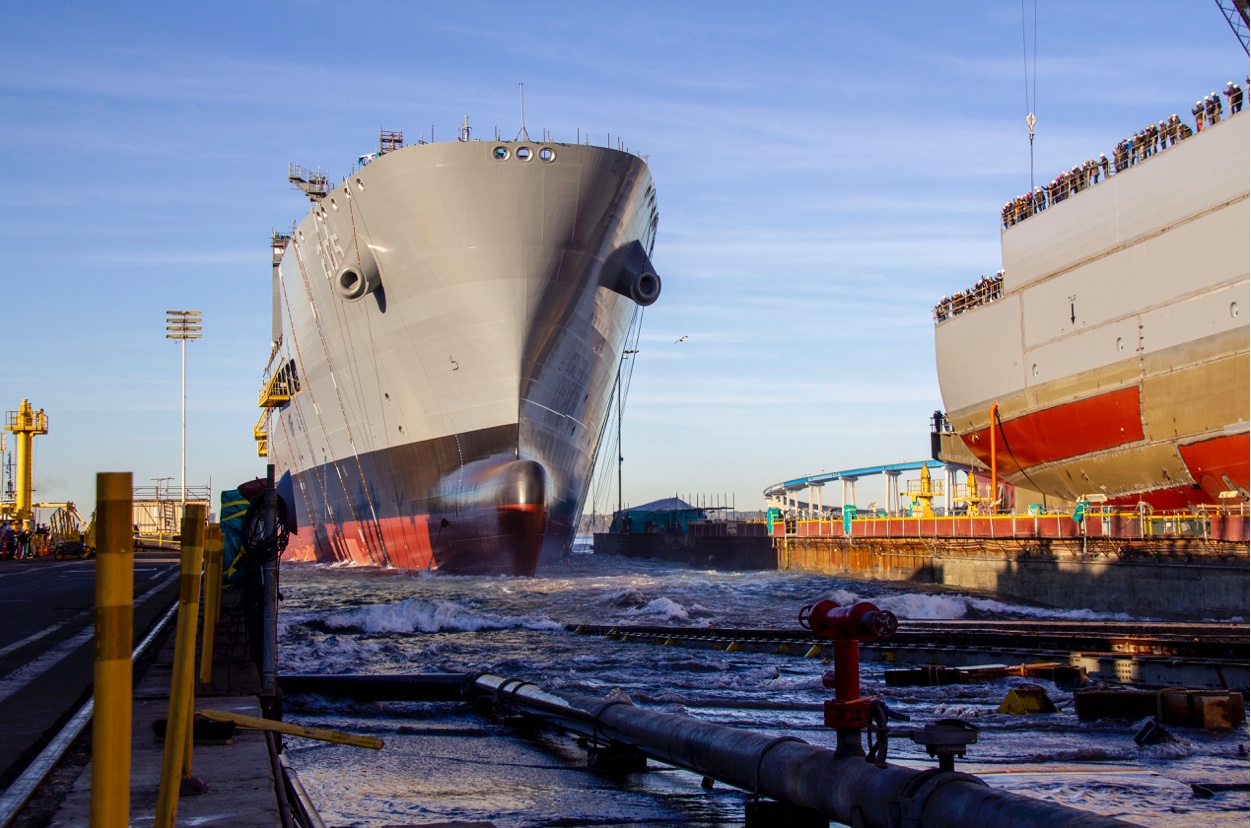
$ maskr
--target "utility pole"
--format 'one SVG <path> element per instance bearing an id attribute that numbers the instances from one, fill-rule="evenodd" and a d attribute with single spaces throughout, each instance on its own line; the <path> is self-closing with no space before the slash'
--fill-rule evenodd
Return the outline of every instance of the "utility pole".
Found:
<path id="1" fill-rule="evenodd" d="M 623 496 L 622 489 L 622 471 L 624 458 L 622 448 L 622 402 L 623 398 L 621 376 L 621 367 L 625 359 L 630 355 L 637 354 L 638 350 L 627 349 L 623 352 L 618 364 L 616 384 L 618 395 L 617 439 L 618 443 L 618 489 L 619 497 L 618 514 L 622 511 Z"/>
<path id="2" fill-rule="evenodd" d="M 186 345 L 188 339 L 198 339 L 202 337 L 201 312 L 197 310 L 166 310 L 166 339 L 180 340 L 181 348 L 181 514 L 185 514 L 186 504 Z"/>

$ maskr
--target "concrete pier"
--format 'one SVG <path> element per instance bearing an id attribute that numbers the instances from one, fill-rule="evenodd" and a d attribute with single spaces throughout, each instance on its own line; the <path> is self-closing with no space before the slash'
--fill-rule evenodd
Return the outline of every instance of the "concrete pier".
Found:
<path id="1" fill-rule="evenodd" d="M 23 772 L 92 693 L 95 560 L 58 561 L 43 559 L 0 562 L 0 601 L 6 608 L 4 625 L 0 625 L 0 767 L 0 795 L 21 789 L 29 791 Z M 281 824 L 269 752 L 263 732 L 236 729 L 232 745 L 195 744 L 193 752 L 193 774 L 209 786 L 206 793 L 180 797 L 177 825 L 273 828 Z M 155 739 L 153 724 L 168 715 L 174 650 L 174 624 L 168 622 L 136 664 L 132 713 L 130 825 L 153 825 L 164 745 Z M 247 641 L 238 594 L 227 592 L 215 637 L 211 682 L 197 687 L 195 707 L 260 716 L 259 679 L 247 651 Z M 90 825 L 92 776 L 90 760 L 91 727 L 87 727 L 53 775 L 55 780 L 36 790 L 17 822 L 83 827 Z M 136 553 L 134 573 L 134 639 L 136 645 L 165 618 L 179 593 L 178 552 L 155 550 Z"/>
<path id="2" fill-rule="evenodd" d="M 1082 608 L 1106 612 L 1128 611 L 1146 615 L 1200 617 L 1248 617 L 1251 574 L 1245 544 L 1171 546 L 1166 543 L 1083 544 L 1076 540 L 1003 538 L 999 539 L 830 537 L 787 535 L 774 539 L 779 569 L 807 570 L 854 578 L 932 584 L 1064 608 Z"/>
<path id="3" fill-rule="evenodd" d="M 209 786 L 205 793 L 180 797 L 176 824 L 230 828 L 272 828 L 281 824 L 268 750 L 263 732 L 237 729 L 230 745 L 195 744 L 193 751 L 193 775 Z M 150 825 L 155 812 L 161 772 L 163 744 L 154 737 L 153 723 L 168 716 L 174 644 L 172 627 L 156 658 L 134 690 L 131 793 L 131 825 Z M 255 667 L 247 658 L 245 633 L 237 595 L 227 594 L 214 646 L 215 653 L 212 685 L 197 688 L 196 709 L 212 709 L 260 717 L 261 713 L 258 697 L 260 686 Z M 89 767 L 78 779 L 50 825 L 62 828 L 89 826 L 91 775 Z"/>

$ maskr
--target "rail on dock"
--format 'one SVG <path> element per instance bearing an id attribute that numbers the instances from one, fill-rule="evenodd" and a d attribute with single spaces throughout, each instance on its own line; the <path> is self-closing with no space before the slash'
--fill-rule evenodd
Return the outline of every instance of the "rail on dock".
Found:
<path id="1" fill-rule="evenodd" d="M 958 515 L 926 517 L 895 516 L 836 520 L 792 520 L 775 522 L 772 533 L 774 537 L 962 539 L 1055 539 L 1060 540 L 1105 539 L 1131 541 L 1153 541 L 1180 540 L 1246 544 L 1251 537 L 1251 515 L 1244 510 L 1236 511 L 1155 512 L 1088 511 L 1080 521 L 1069 514 Z"/>

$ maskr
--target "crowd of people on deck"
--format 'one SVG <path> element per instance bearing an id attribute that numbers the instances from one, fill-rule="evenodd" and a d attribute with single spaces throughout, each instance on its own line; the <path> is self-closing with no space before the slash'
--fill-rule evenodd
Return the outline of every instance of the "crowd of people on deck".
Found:
<path id="1" fill-rule="evenodd" d="M 1004 271 L 1000 270 L 992 277 L 981 276 L 975 285 L 968 289 L 943 298 L 934 309 L 935 321 L 942 321 L 952 316 L 958 315 L 967 309 L 992 302 L 1002 296 Z"/>
<path id="2" fill-rule="evenodd" d="M 1134 134 L 1118 143 L 1111 161 L 1103 154 L 1063 173 L 1051 182 L 1004 204 L 1002 212 L 1002 227 L 1008 228 L 1053 205 L 1138 163 L 1219 122 L 1224 114 L 1224 107 L 1218 94 L 1214 92 L 1196 103 L 1191 113 L 1195 119 L 1194 130 L 1175 114 Z M 1231 81 L 1222 94 L 1227 98 L 1231 116 L 1243 109 L 1244 89 Z M 1251 76 L 1246 83 L 1251 88 Z"/>

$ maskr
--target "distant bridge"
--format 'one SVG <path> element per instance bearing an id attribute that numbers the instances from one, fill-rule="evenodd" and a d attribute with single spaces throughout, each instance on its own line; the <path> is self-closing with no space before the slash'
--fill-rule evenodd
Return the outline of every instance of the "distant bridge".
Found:
<path id="1" fill-rule="evenodd" d="M 887 479 L 887 505 L 889 510 L 899 507 L 900 495 L 898 480 L 901 474 L 926 468 L 933 470 L 944 470 L 947 478 L 945 489 L 947 513 L 950 513 L 954 473 L 969 471 L 968 467 L 929 459 L 881 465 L 811 475 L 773 484 L 764 490 L 767 505 L 780 508 L 786 513 L 810 517 L 819 517 L 834 511 L 836 507 L 823 507 L 821 503 L 821 491 L 825 484 L 837 481 L 842 482 L 842 496 L 839 511 L 845 506 L 855 504 L 855 482 L 862 477 L 885 475 Z M 808 491 L 808 500 L 805 504 L 798 499 L 798 492 Z M 847 494 L 850 485 L 850 500 Z"/>

